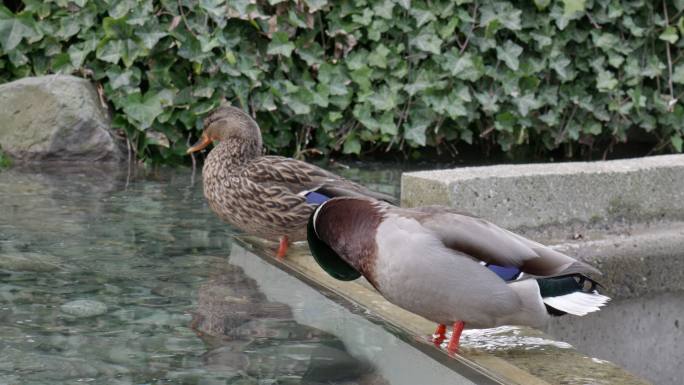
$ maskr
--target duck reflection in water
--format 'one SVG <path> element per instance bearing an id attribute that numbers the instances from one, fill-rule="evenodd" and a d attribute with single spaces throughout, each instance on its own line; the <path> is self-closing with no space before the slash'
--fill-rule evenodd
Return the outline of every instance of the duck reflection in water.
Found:
<path id="1" fill-rule="evenodd" d="M 199 288 L 197 309 L 192 320 L 192 327 L 208 346 L 209 350 L 204 356 L 205 364 L 209 370 L 238 373 L 256 379 L 286 380 L 290 383 L 315 384 L 388 384 L 381 376 L 375 373 L 372 366 L 353 357 L 347 352 L 343 342 L 333 335 L 318 329 L 297 323 L 294 319 L 291 309 L 285 304 L 269 301 L 259 288 L 255 280 L 248 277 L 241 268 L 230 264 L 223 259 L 216 262 L 210 278 Z"/>

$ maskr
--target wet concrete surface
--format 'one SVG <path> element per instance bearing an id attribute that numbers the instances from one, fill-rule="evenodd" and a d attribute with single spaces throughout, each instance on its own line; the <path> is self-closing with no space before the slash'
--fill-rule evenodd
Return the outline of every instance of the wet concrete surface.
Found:
<path id="1" fill-rule="evenodd" d="M 574 345 L 578 350 L 590 356 L 612 361 L 657 385 L 675 385 L 684 384 L 684 292 L 673 292 L 614 301 L 600 311 L 583 317 L 562 317 L 552 320 L 546 330 L 550 335 Z"/>

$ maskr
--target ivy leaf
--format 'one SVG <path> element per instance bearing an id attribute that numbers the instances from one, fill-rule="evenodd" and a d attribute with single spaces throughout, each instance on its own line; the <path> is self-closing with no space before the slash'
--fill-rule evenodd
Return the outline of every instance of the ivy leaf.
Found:
<path id="1" fill-rule="evenodd" d="M 486 5 L 483 5 L 481 9 L 480 26 L 485 27 L 488 35 L 492 35 L 501 27 L 514 31 L 518 31 L 522 28 L 521 23 L 521 17 L 522 11 L 515 8 L 508 2 L 497 2 Z"/>
<path id="2" fill-rule="evenodd" d="M 519 67 L 519 56 L 523 53 L 523 48 L 509 40 L 507 40 L 502 47 L 497 47 L 497 59 L 504 61 L 507 66 L 512 70 L 517 71 Z"/>
<path id="3" fill-rule="evenodd" d="M 132 94 L 127 97 L 123 109 L 126 114 L 135 121 L 139 123 L 141 129 L 145 130 L 151 126 L 157 116 L 161 114 L 165 105 L 170 105 L 173 99 L 173 93 L 169 90 L 163 90 L 158 92 L 148 91 L 144 96 L 139 93 Z"/>
<path id="4" fill-rule="evenodd" d="M 373 11 L 376 16 L 386 19 L 392 19 L 393 11 L 395 4 L 390 0 L 385 0 L 379 1 L 373 6 Z"/>
<path id="5" fill-rule="evenodd" d="M 421 146 L 425 146 L 426 142 L 426 130 L 430 123 L 422 122 L 415 122 L 411 121 L 411 122 L 405 130 L 404 134 L 404 138 L 411 143 L 415 145 Z"/>
<path id="6" fill-rule="evenodd" d="M 329 93 L 330 89 L 321 83 L 316 86 L 316 92 L 312 92 L 313 99 L 313 103 L 323 108 L 327 108 L 329 104 Z"/>
<path id="7" fill-rule="evenodd" d="M 592 38 L 594 45 L 606 51 L 614 48 L 620 43 L 620 39 L 617 35 L 610 33 L 607 32 L 603 33 L 593 33 Z"/>
<path id="8" fill-rule="evenodd" d="M 543 10 L 547 8 L 550 4 L 551 0 L 534 0 L 534 3 L 538 10 Z"/>
<path id="9" fill-rule="evenodd" d="M 21 42 L 22 38 L 32 37 L 38 35 L 38 33 L 34 27 L 35 22 L 29 13 L 23 12 L 16 16 L 5 7 L 0 4 L 0 43 L 4 51 L 7 52 L 12 50 Z"/>
<path id="10" fill-rule="evenodd" d="M 681 153 L 683 149 L 683 140 L 681 136 L 677 134 L 675 134 L 671 136 L 670 141 L 672 145 L 677 152 Z"/>
<path id="11" fill-rule="evenodd" d="M 210 17 L 215 20 L 219 20 L 225 18 L 226 13 L 225 0 L 200 0 L 199 3 L 200 8 L 206 12 Z"/>
<path id="12" fill-rule="evenodd" d="M 81 68 L 86 59 L 87 55 L 94 51 L 97 46 L 97 42 L 95 39 L 71 45 L 66 52 L 70 55 L 71 64 L 76 68 Z"/>
<path id="13" fill-rule="evenodd" d="M 372 94 L 368 99 L 374 108 L 380 111 L 385 111 L 390 110 L 396 107 L 396 103 L 395 98 L 396 98 L 396 94 L 390 91 L 389 87 L 385 86 Z"/>
<path id="14" fill-rule="evenodd" d="M 356 104 L 352 111 L 353 116 L 364 126 L 369 129 L 373 131 L 377 129 L 379 125 L 375 118 L 372 115 L 371 109 L 370 105 L 363 103 L 365 104 Z"/>
<path id="15" fill-rule="evenodd" d="M 60 19 L 60 28 L 55 32 L 55 36 L 56 36 L 64 40 L 66 40 L 75 35 L 80 31 L 81 27 L 79 24 L 78 18 L 74 17 L 65 17 Z"/>
<path id="16" fill-rule="evenodd" d="M 371 9 L 365 8 L 361 8 L 363 9 L 361 13 L 352 15 L 352 21 L 363 26 L 367 26 L 371 24 L 373 17 L 373 12 Z"/>
<path id="17" fill-rule="evenodd" d="M 674 0 L 673 2 L 677 10 L 680 11 L 684 10 L 684 0 Z"/>
<path id="18" fill-rule="evenodd" d="M 108 79 L 110 87 L 114 90 L 121 88 L 126 88 L 137 87 L 140 82 L 141 77 L 141 73 L 139 69 L 134 67 L 130 69 L 123 70 L 117 66 L 111 66 L 106 73 Z"/>
<path id="19" fill-rule="evenodd" d="M 350 76 L 353 82 L 357 84 L 362 91 L 370 90 L 371 86 L 371 76 L 373 72 L 371 68 L 367 66 L 363 66 L 351 72 Z"/>
<path id="20" fill-rule="evenodd" d="M 163 38 L 169 34 L 165 32 L 157 30 L 148 30 L 146 31 L 136 31 L 135 36 L 139 38 L 142 44 L 142 46 L 149 50 L 155 47 L 158 42 Z"/>
<path id="21" fill-rule="evenodd" d="M 139 45 L 138 43 L 131 39 L 126 39 L 123 43 L 123 50 L 121 53 L 121 58 L 124 63 L 126 67 L 131 67 L 135 61 L 138 57 L 146 55 L 144 48 Z"/>
<path id="22" fill-rule="evenodd" d="M 401 87 L 411 96 L 429 89 L 444 89 L 448 84 L 447 82 L 438 78 L 437 77 L 434 72 L 428 69 L 420 69 L 412 82 Z"/>
<path id="23" fill-rule="evenodd" d="M 53 56 L 51 61 L 51 65 L 52 71 L 57 72 L 70 72 L 73 70 L 73 66 L 71 65 L 71 61 L 68 53 L 60 53 L 60 54 Z"/>
<path id="24" fill-rule="evenodd" d="M 206 53 L 221 45 L 219 41 L 216 37 L 204 35 L 201 35 L 197 37 L 198 41 L 200 42 L 201 52 Z"/>
<path id="25" fill-rule="evenodd" d="M 298 47 L 294 50 L 299 56 L 303 60 L 310 66 L 318 64 L 322 64 L 324 60 L 324 52 L 321 46 L 317 42 L 313 41 L 298 41 L 296 45 Z"/>
<path id="26" fill-rule="evenodd" d="M 311 113 L 311 106 L 314 102 L 314 98 L 312 93 L 306 89 L 297 87 L 295 92 L 290 93 L 282 98 L 283 102 L 289 107 L 291 108 L 295 115 L 305 115 Z"/>
<path id="27" fill-rule="evenodd" d="M 102 24 L 103 30 L 105 33 L 105 37 L 111 39 L 121 39 L 126 38 L 130 36 L 132 31 L 132 27 L 126 23 L 126 16 L 118 18 L 108 17 L 104 18 Z"/>
<path id="28" fill-rule="evenodd" d="M 573 80 L 574 74 L 569 67 L 571 63 L 570 59 L 563 55 L 562 55 L 550 60 L 549 67 L 555 71 L 562 81 Z"/>
<path id="29" fill-rule="evenodd" d="M 97 49 L 96 53 L 96 57 L 101 60 L 106 62 L 115 64 L 118 63 L 121 58 L 121 54 L 124 49 L 123 41 L 119 40 L 107 40 L 104 44 L 100 45 Z"/>
<path id="30" fill-rule="evenodd" d="M 475 97 L 481 106 L 483 111 L 491 113 L 499 112 L 498 97 L 496 94 L 492 94 L 485 92 L 480 93 L 474 93 Z"/>
<path id="31" fill-rule="evenodd" d="M 673 83 L 680 84 L 684 84 L 684 64 L 678 64 L 674 69 L 672 79 Z"/>
<path id="32" fill-rule="evenodd" d="M 659 35 L 659 39 L 662 40 L 666 41 L 671 44 L 675 44 L 679 38 L 677 31 L 677 29 L 673 26 L 669 26 Z"/>
<path id="33" fill-rule="evenodd" d="M 135 6 L 136 1 L 128 0 L 121 1 L 111 2 L 112 6 L 108 10 L 108 14 L 113 18 L 121 18 L 127 15 Z"/>
<path id="34" fill-rule="evenodd" d="M 268 45 L 267 54 L 272 55 L 282 55 L 286 57 L 290 57 L 291 53 L 295 48 L 295 44 L 289 40 L 289 35 L 285 32 L 277 32 L 273 33 L 271 42 Z"/>
<path id="35" fill-rule="evenodd" d="M 346 154 L 359 154 L 361 150 L 361 144 L 358 137 L 352 133 L 346 138 L 344 144 L 342 153 Z"/>
<path id="36" fill-rule="evenodd" d="M 435 32 L 432 24 L 427 27 L 423 28 L 420 32 L 416 37 L 410 39 L 410 44 L 423 51 L 432 53 L 436 55 L 439 55 L 441 51 L 441 46 L 442 42 L 443 42 Z"/>
<path id="37" fill-rule="evenodd" d="M 596 81 L 596 86 L 599 91 L 605 92 L 613 90 L 618 85 L 618 81 L 615 77 L 611 71 L 601 70 L 598 74 Z"/>
<path id="38" fill-rule="evenodd" d="M 504 111 L 496 115 L 494 124 L 497 131 L 513 132 L 515 127 L 517 123 L 517 118 L 514 114 L 509 111 Z"/>
<path id="39" fill-rule="evenodd" d="M 593 121 L 588 124 L 584 125 L 582 132 L 593 135 L 600 135 L 602 130 L 602 127 L 600 123 L 596 121 Z"/>
<path id="40" fill-rule="evenodd" d="M 645 29 L 644 28 L 637 25 L 636 24 L 633 18 L 629 16 L 625 16 L 622 22 L 624 26 L 628 29 L 630 33 L 636 37 L 640 37 L 644 36 Z M 680 22 L 681 24 L 682 19 L 681 17 L 678 23 L 678 27 Z M 684 31 L 680 27 L 680 32 L 684 33 Z"/>
<path id="41" fill-rule="evenodd" d="M 441 23 L 441 24 L 438 28 L 438 32 L 439 36 L 443 39 L 447 39 L 452 36 L 453 36 L 456 29 L 460 23 L 461 20 L 458 17 L 454 16 L 445 24 Z"/>
<path id="42" fill-rule="evenodd" d="M 390 51 L 385 45 L 379 44 L 375 49 L 375 50 L 368 55 L 368 61 L 369 65 L 374 66 L 380 68 L 387 68 L 387 57 Z"/>
<path id="43" fill-rule="evenodd" d="M 397 127 L 394 121 L 394 115 L 392 111 L 387 111 L 381 115 L 378 121 L 379 127 L 382 134 L 390 135 L 392 136 L 397 135 L 398 131 Z"/>
<path id="44" fill-rule="evenodd" d="M 394 0 L 394 1 L 405 9 L 408 10 L 410 10 L 411 6 L 411 0 Z"/>
<path id="45" fill-rule="evenodd" d="M 521 117 L 526 117 L 530 111 L 535 110 L 541 107 L 542 103 L 537 99 L 536 99 L 534 94 L 530 93 L 517 98 L 516 97 L 513 101 L 517 107 Z"/>
<path id="46" fill-rule="evenodd" d="M 314 13 L 320 10 L 325 7 L 328 3 L 328 1 L 326 0 L 304 0 L 304 4 L 305 2 L 309 8 L 309 13 Z"/>
<path id="47" fill-rule="evenodd" d="M 429 22 L 434 21 L 437 19 L 433 12 L 430 9 L 426 8 L 424 4 L 419 4 L 421 5 L 416 5 L 412 6 L 409 10 L 409 14 L 416 19 L 416 26 L 420 27 Z"/>
<path id="48" fill-rule="evenodd" d="M 452 49 L 443 55 L 446 59 L 446 60 L 442 67 L 451 73 L 451 75 L 463 80 L 476 81 L 482 76 L 484 71 L 480 68 L 482 66 L 477 65 L 475 58 L 472 54 L 466 52 L 462 54 L 456 49 Z"/>
<path id="49" fill-rule="evenodd" d="M 567 16 L 573 15 L 578 12 L 582 12 L 585 10 L 586 4 L 586 0 L 562 0 L 564 4 L 564 15 Z"/>

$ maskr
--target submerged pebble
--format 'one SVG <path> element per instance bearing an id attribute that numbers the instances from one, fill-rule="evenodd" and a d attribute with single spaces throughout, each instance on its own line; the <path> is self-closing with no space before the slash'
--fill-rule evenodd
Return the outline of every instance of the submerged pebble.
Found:
<path id="1" fill-rule="evenodd" d="M 76 300 L 64 304 L 60 306 L 61 311 L 68 314 L 72 315 L 76 317 L 83 318 L 97 316 L 103 314 L 107 312 L 107 306 L 103 303 L 98 301 L 90 300 Z"/>
<path id="2" fill-rule="evenodd" d="M 14 252 L 10 253 L 0 253 L 0 269 L 16 271 L 45 272 L 53 271 L 59 269 L 61 261 L 58 257 L 51 255 L 39 253 L 31 253 Z"/>

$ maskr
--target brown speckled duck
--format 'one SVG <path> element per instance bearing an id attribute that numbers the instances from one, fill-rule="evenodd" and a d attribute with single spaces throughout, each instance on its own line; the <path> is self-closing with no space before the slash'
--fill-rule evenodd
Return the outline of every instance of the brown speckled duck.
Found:
<path id="1" fill-rule="evenodd" d="M 219 142 L 208 155 L 203 168 L 204 194 L 212 210 L 223 220 L 248 234 L 281 242 L 276 256 L 281 259 L 285 256 L 289 242 L 306 239 L 306 225 L 309 217 L 317 205 L 333 197 L 342 196 L 363 196 L 392 202 L 394 198 L 384 194 L 373 192 L 359 185 L 311 164 L 290 158 L 278 156 L 264 156 L 262 152 L 262 138 L 258 124 L 243 110 L 230 106 L 222 106 L 211 112 L 204 120 L 204 130 L 199 141 L 186 151 L 190 153 L 201 150 L 214 141 Z"/>

